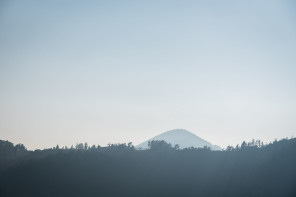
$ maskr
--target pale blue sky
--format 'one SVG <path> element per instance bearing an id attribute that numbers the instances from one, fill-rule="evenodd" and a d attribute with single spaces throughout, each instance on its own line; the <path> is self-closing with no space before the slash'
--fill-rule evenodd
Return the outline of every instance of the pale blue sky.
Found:
<path id="1" fill-rule="evenodd" d="M 78 142 L 105 145 L 109 143 L 126 142 L 132 141 L 135 145 L 167 130 L 178 128 L 184 128 L 213 143 L 224 147 L 255 138 L 268 142 L 277 138 L 296 136 L 296 4 L 292 1 L 166 1 L 11 1 L 0 2 L 0 139 L 9 140 L 15 143 L 23 143 L 30 149 L 74 144 Z"/>

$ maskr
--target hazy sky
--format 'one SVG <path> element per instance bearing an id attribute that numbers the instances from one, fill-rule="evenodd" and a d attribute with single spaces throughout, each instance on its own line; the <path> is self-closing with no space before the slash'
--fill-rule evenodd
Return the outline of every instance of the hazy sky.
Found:
<path id="1" fill-rule="evenodd" d="M 130 142 L 137 144 L 165 131 L 177 128 L 184 128 L 209 141 L 220 146 L 235 145 L 245 140 L 260 139 L 266 142 L 286 137 L 296 136 L 296 1 L 256 1 L 185 1 L 108 1 L 38 1 L 22 1 L 6 0 L 0 2 L 0 139 L 24 144 L 30 149 L 76 144 L 76 142 L 105 145 L 109 143 Z"/>

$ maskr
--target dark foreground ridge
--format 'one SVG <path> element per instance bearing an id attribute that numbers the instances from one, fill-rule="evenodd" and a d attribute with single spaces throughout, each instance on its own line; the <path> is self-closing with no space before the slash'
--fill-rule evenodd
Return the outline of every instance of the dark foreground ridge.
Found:
<path id="1" fill-rule="evenodd" d="M 0 197 L 12 196 L 33 197 L 61 196 L 66 197 L 96 196 L 105 197 L 126 197 L 130 196 L 145 197 L 164 197 L 168 196 L 185 197 L 197 196 L 216 197 L 270 196 L 296 197 L 296 138 L 276 141 L 271 144 L 263 146 L 258 140 L 250 143 L 243 143 L 235 148 L 229 147 L 223 151 L 212 151 L 208 148 L 190 148 L 179 150 L 177 146 L 173 147 L 162 140 L 149 142 L 150 150 L 135 150 L 131 143 L 112 145 L 108 147 L 94 146 L 90 147 L 86 144 L 79 144 L 74 148 L 69 149 L 56 147 L 52 149 L 29 151 L 22 145 L 14 145 L 7 141 L 0 141 Z"/>

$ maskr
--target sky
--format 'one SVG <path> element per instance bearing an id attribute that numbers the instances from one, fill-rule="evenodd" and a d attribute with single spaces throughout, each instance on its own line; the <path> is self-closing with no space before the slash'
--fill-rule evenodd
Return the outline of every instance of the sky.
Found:
<path id="1" fill-rule="evenodd" d="M 131 142 L 135 145 L 168 130 L 179 128 L 187 129 L 205 140 L 222 147 L 239 144 L 244 140 L 260 139 L 267 142 L 296 135 L 296 2 L 291 0 L 239 1 L 235 0 L 185 1 L 134 1 L 130 0 L 122 1 L 62 1 L 58 0 L 44 1 L 30 0 L 26 1 L 4 0 L 0 2 L 0 139 L 23 144 L 29 149 L 41 149 L 56 146 L 70 146 L 80 142 L 104 146 L 110 143 L 118 143 Z"/>

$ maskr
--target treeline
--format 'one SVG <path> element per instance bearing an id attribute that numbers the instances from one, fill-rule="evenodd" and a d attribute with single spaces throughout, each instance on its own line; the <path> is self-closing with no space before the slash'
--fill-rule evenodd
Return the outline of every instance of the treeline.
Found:
<path id="1" fill-rule="evenodd" d="M 230 147 L 222 151 L 211 151 L 208 147 L 200 148 L 189 148 L 180 150 L 178 146 L 173 146 L 163 141 L 155 141 L 149 142 L 150 150 L 136 150 L 132 144 L 111 144 L 107 147 L 95 146 L 90 146 L 86 143 L 70 147 L 61 147 L 57 146 L 51 149 L 29 151 L 22 145 L 15 145 L 6 141 L 0 141 L 0 154 L 2 170 L 0 174 L 0 196 L 61 196 L 65 197 L 86 196 L 139 196 L 143 197 L 158 196 L 210 196 L 296 196 L 296 139 L 285 139 L 264 145 L 258 140 L 247 143 L 243 142 L 240 146 Z"/>

